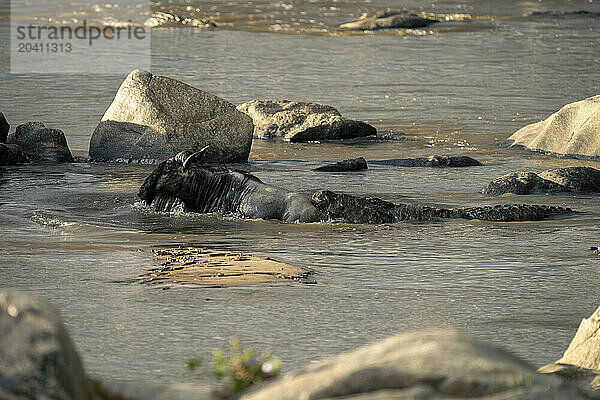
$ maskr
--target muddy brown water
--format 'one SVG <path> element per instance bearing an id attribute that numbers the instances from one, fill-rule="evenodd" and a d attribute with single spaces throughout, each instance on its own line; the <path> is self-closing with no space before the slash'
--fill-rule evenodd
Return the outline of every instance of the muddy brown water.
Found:
<path id="1" fill-rule="evenodd" d="M 337 107 L 347 116 L 366 120 L 397 140 L 361 140 L 338 143 L 287 144 L 275 141 L 255 141 L 249 163 L 242 165 L 266 182 L 307 193 L 324 188 L 400 201 L 459 206 L 521 202 L 557 205 L 581 211 L 577 216 L 532 223 L 492 223 L 457 220 L 387 225 L 287 224 L 271 221 L 246 221 L 226 216 L 152 213 L 137 204 L 136 191 L 152 166 L 87 164 L 38 164 L 0 169 L 0 286 L 20 289 L 45 296 L 58 305 L 91 374 L 107 378 L 172 382 L 196 380 L 185 372 L 186 359 L 199 355 L 207 358 L 232 335 L 259 348 L 268 348 L 281 359 L 285 370 L 397 333 L 435 327 L 455 327 L 507 348 L 537 366 L 557 359 L 569 342 L 581 318 L 589 315 L 599 303 L 600 259 L 586 249 L 598 245 L 599 197 L 566 195 L 489 198 L 477 193 L 488 181 L 507 172 L 573 165 L 600 166 L 598 161 L 567 160 L 499 148 L 497 144 L 524 125 L 545 117 L 567 103 L 599 93 L 599 18 L 585 14 L 521 17 L 533 11 L 600 11 L 598 1 L 425 2 L 376 0 L 366 5 L 347 1 L 219 2 L 191 3 L 202 17 L 216 16 L 233 22 L 218 30 L 202 31 L 179 27 L 153 30 L 153 72 L 179 79 L 237 103 L 258 98 L 282 98 L 323 102 Z M 0 75 L 0 109 L 13 126 L 33 119 L 64 130 L 75 154 L 85 157 L 91 134 L 125 76 Z M 313 268 L 318 285 L 291 284 L 217 289 L 173 287 L 167 290 L 127 282 L 153 266 L 150 248 L 181 245 L 250 253 Z M 409 35 L 402 31 L 338 36 L 334 27 L 367 11 L 388 6 L 416 8 L 423 11 L 476 16 L 472 21 Z M 329 174 L 310 171 L 326 162 L 359 155 L 369 159 L 425 156 L 435 154 L 469 155 L 487 164 L 483 167 L 439 170 L 374 166 L 366 172 Z M 181 11 L 175 4 L 163 3 L 163 9 Z M 8 19 L 2 18 L 0 28 L 6 33 Z M 1 41 L 0 52 L 5 55 L 8 43 Z M 290 25 L 283 35 L 276 26 Z"/>

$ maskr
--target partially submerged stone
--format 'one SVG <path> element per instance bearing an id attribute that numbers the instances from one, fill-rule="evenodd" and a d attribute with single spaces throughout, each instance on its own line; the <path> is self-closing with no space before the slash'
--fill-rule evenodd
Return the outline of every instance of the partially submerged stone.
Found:
<path id="1" fill-rule="evenodd" d="M 404 167 L 431 167 L 435 168 L 452 167 L 459 167 L 482 166 L 483 164 L 475 159 L 467 156 L 458 156 L 434 155 L 433 156 L 417 158 L 399 159 L 375 160 L 370 160 L 369 163 L 376 165 L 382 165 Z"/>
<path id="2" fill-rule="evenodd" d="M 209 20 L 201 18 L 197 18 L 190 16 L 180 15 L 169 12 L 169 13 L 161 11 L 153 11 L 151 17 L 145 21 L 144 25 L 150 27 L 178 27 L 183 26 L 201 29 L 211 29 L 217 26 L 215 23 Z"/>
<path id="3" fill-rule="evenodd" d="M 501 195 L 507 193 L 522 195 L 533 194 L 539 194 L 563 192 L 584 193 L 600 193 L 600 170 L 589 167 L 565 167 L 567 168 L 550 169 L 538 174 L 530 172 L 522 172 L 510 173 L 495 179 L 485 188 L 481 192 L 485 194 L 494 195 Z"/>
<path id="4" fill-rule="evenodd" d="M 0 112 L 0 143 L 6 143 L 6 142 L 10 127 L 10 125 L 7 121 L 3 113 Z"/>
<path id="5" fill-rule="evenodd" d="M 551 374 L 556 375 L 567 381 L 575 383 L 584 387 L 591 388 L 596 391 L 600 389 L 600 371 L 585 368 L 569 364 L 564 364 L 557 362 L 548 364 L 538 369 L 538 372 L 546 374 Z"/>
<path id="6" fill-rule="evenodd" d="M 152 284 L 164 284 L 168 283 L 201 285 L 206 286 L 237 286 L 296 281 L 311 283 L 306 280 L 313 274 L 311 270 L 271 259 L 244 254 L 195 248 L 173 248 L 152 251 L 161 265 L 139 278 L 141 283 Z"/>
<path id="7" fill-rule="evenodd" d="M 524 400 L 545 399 L 551 400 L 574 399 L 590 399 L 599 397 L 584 389 L 567 383 L 557 376 L 540 374 L 530 365 L 504 350 L 455 331 L 427 331 L 399 335 L 314 363 L 290 373 L 242 397 L 242 400 L 286 400 L 309 399 L 315 400 L 336 399 L 354 400 L 413 399 L 520 399 Z"/>
<path id="8" fill-rule="evenodd" d="M 7 144 L 14 144 L 20 146 L 27 157 L 31 160 L 37 160 L 59 162 L 74 162 L 74 160 L 67 143 L 65 135 L 61 130 L 47 128 L 42 122 L 29 122 L 18 126 L 14 132 L 7 137 Z"/>
<path id="9" fill-rule="evenodd" d="M 600 308 L 599 306 L 589 318 L 582 320 L 578 329 L 574 337 L 569 346 L 561 358 L 556 362 L 562 364 L 569 364 L 588 369 L 596 370 L 600 370 Z"/>
<path id="10" fill-rule="evenodd" d="M 529 150 L 566 156 L 600 158 L 600 95 L 566 105 L 543 121 L 528 125 L 517 131 L 502 144 L 508 147 L 517 147 Z"/>
<path id="11" fill-rule="evenodd" d="M 340 25 L 339 28 L 343 30 L 368 30 L 391 29 L 412 29 L 423 28 L 441 21 L 434 19 L 428 18 L 413 12 L 402 10 L 398 11 L 388 10 L 378 12 L 370 14 L 363 14 L 358 20 Z"/>
<path id="12" fill-rule="evenodd" d="M 252 117 L 254 125 L 254 137 L 263 139 L 276 138 L 282 138 L 291 142 L 300 142 L 348 139 L 376 135 L 378 131 L 372 126 L 363 122 L 343 117 L 338 110 L 330 106 L 315 103 L 268 99 L 269 100 L 256 100 L 238 105 L 238 110 Z"/>
<path id="13" fill-rule="evenodd" d="M 29 162 L 27 158 L 23 152 L 20 146 L 12 144 L 8 144 L 0 143 L 0 165 L 4 166 L 21 164 L 22 163 L 27 163 Z"/>
<path id="14" fill-rule="evenodd" d="M 527 172 L 517 172 L 507 174 L 495 179 L 482 190 L 482 194 L 495 195 L 502 195 L 508 193 L 523 195 L 527 194 L 542 193 L 564 192 L 568 191 L 566 188 L 559 184 L 542 178 L 535 173 Z"/>
<path id="15" fill-rule="evenodd" d="M 573 10 L 565 11 L 550 10 L 546 11 L 533 11 L 524 13 L 522 17 L 545 17 L 554 18 L 577 17 L 585 17 L 596 18 L 600 17 L 600 13 L 583 10 Z"/>
<path id="16" fill-rule="evenodd" d="M 590 384 L 597 390 L 600 386 L 600 308 L 599 306 L 590 317 L 582 320 L 575 335 L 567 349 L 561 358 L 554 363 L 549 364 L 539 369 L 540 372 L 559 375 L 566 379 L 573 381 L 583 381 Z"/>
<path id="17" fill-rule="evenodd" d="M 210 93 L 197 89 L 177 80 L 152 74 L 142 70 L 135 70 L 127 77 L 119 89 L 112 103 L 94 132 L 90 142 L 89 156 L 91 161 L 117 162 L 154 163 L 161 162 L 183 150 L 198 151 L 207 146 L 209 147 L 204 161 L 221 163 L 246 161 L 250 152 L 253 128 L 252 119 L 237 110 L 234 105 Z"/>
<path id="18" fill-rule="evenodd" d="M 600 170 L 589 167 L 568 167 L 566 168 L 550 169 L 539 174 L 540 178 L 549 180 L 561 185 L 566 188 L 571 192 L 598 193 L 600 192 Z"/>
<path id="19" fill-rule="evenodd" d="M 81 400 L 91 400 L 92 396 L 86 375 L 78 355 L 57 310 L 47 302 L 41 299 L 27 294 L 5 290 L 0 292 L 0 399 L 19 400 L 34 399 Z"/>
<path id="20" fill-rule="evenodd" d="M 348 159 L 314 169 L 315 171 L 328 172 L 352 172 L 356 171 L 367 170 L 368 168 L 366 160 L 362 157 L 352 159 Z"/>

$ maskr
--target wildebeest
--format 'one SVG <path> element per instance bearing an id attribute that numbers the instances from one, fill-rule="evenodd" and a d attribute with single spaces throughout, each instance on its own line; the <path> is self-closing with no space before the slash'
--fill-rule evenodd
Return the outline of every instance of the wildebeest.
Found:
<path id="1" fill-rule="evenodd" d="M 314 222 L 336 220 L 351 223 L 392 223 L 409 220 L 426 220 L 452 218 L 477 219 L 492 221 L 538 221 L 554 215 L 570 214 L 574 212 L 567 208 L 530 205 L 503 205 L 462 208 L 449 208 L 412 204 L 399 204 L 372 197 L 360 197 L 323 190 L 313 194 L 312 199 L 297 193 L 263 183 L 260 179 L 247 172 L 224 167 L 215 167 L 199 164 L 207 148 L 195 153 L 183 152 L 161 163 L 145 181 L 139 191 L 138 196 L 157 211 L 171 211 L 180 205 L 184 210 L 201 213 L 212 213 L 233 214 L 244 218 L 275 219 L 287 222 Z"/>
<path id="2" fill-rule="evenodd" d="M 224 167 L 215 167 L 199 164 L 207 148 L 196 153 L 183 152 L 161 163 L 145 181 L 137 194 L 146 204 L 151 205 L 157 211 L 172 211 L 175 206 L 182 205 L 184 210 L 201 213 L 213 213 L 232 214 L 247 218 L 274 219 L 290 222 L 316 222 L 325 218 L 314 206 L 308 197 L 277 187 L 265 184 L 258 178 L 248 172 Z"/>

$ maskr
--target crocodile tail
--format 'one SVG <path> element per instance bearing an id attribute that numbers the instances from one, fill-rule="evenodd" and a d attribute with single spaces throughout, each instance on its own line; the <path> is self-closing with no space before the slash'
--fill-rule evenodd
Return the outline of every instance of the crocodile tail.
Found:
<path id="1" fill-rule="evenodd" d="M 506 222 L 515 221 L 539 221 L 555 215 L 561 215 L 574 213 L 573 209 L 554 206 L 517 204 L 512 205 L 504 205 L 486 206 L 466 208 L 454 209 L 457 217 L 468 219 L 476 219 L 490 221 L 502 221 Z"/>

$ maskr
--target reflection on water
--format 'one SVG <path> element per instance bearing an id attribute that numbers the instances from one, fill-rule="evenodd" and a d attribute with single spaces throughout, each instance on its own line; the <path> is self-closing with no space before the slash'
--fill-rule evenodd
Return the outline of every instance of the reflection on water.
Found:
<path id="1" fill-rule="evenodd" d="M 477 192 L 492 179 L 507 172 L 573 165 L 599 166 L 598 162 L 561 159 L 497 148 L 497 144 L 523 125 L 543 118 L 567 102 L 598 94 L 598 18 L 584 16 L 512 18 L 533 11 L 597 10 L 596 2 L 518 1 L 500 5 L 496 2 L 406 1 L 405 7 L 489 17 L 481 28 L 414 36 L 373 34 L 344 37 L 274 34 L 236 25 L 235 12 L 245 15 L 242 24 L 260 20 L 303 18 L 335 26 L 373 8 L 392 6 L 396 3 L 384 0 L 358 6 L 349 1 L 190 3 L 204 12 L 233 20 L 229 30 L 157 29 L 153 35 L 153 72 L 180 79 L 235 102 L 271 97 L 323 102 L 338 107 L 345 115 L 369 121 L 381 131 L 392 132 L 396 140 L 360 140 L 337 143 L 290 144 L 257 140 L 253 145 L 250 163 L 235 166 L 251 171 L 266 182 L 307 193 L 324 188 L 397 201 L 455 206 L 524 202 L 567 206 L 582 212 L 573 217 L 533 223 L 496 223 L 456 220 L 388 225 L 284 224 L 274 221 L 244 221 L 230 216 L 152 213 L 137 204 L 136 192 L 152 166 L 87 164 L 60 165 L 38 164 L 0 169 L 0 225 L 4 238 L 0 251 L 0 286 L 18 288 L 47 296 L 59 306 L 91 373 L 112 378 L 173 381 L 192 380 L 183 370 L 188 357 L 208 354 L 233 334 L 260 348 L 271 348 L 288 369 L 398 332 L 431 327 L 456 327 L 508 347 L 537 366 L 556 359 L 567 345 L 578 322 L 598 305 L 599 259 L 585 250 L 598 242 L 599 197 L 566 195 L 488 198 Z M 181 244 L 248 252 L 314 268 L 318 285 L 286 285 L 220 289 L 158 288 L 126 283 L 152 266 L 151 248 Z M 30 120 L 42 120 L 50 127 L 63 129 L 75 153 L 85 156 L 91 134 L 124 76 L 31 76 L 0 74 L 0 109 L 14 126 Z M 375 166 L 355 174 L 323 174 L 311 170 L 327 162 L 360 155 L 368 159 L 419 157 L 434 154 L 469 154 L 485 163 L 485 167 L 449 170 Z"/>

